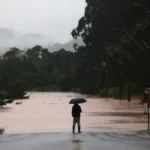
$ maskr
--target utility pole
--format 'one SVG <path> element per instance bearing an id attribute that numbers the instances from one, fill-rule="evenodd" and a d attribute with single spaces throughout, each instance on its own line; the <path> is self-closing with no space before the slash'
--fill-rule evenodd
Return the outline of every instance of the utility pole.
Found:
<path id="1" fill-rule="evenodd" d="M 119 97 L 121 101 L 122 99 L 122 85 L 123 87 L 122 82 L 123 84 L 122 77 L 122 67 L 120 63 L 119 68 L 119 83 L 120 81 L 119 86 Z"/>
<path id="2" fill-rule="evenodd" d="M 109 65 L 108 60 L 108 55 L 106 55 L 106 60 L 105 73 L 105 97 L 107 100 L 108 96 L 108 69 Z"/>
<path id="3" fill-rule="evenodd" d="M 144 108 L 146 111 L 147 112 L 143 112 L 147 115 L 148 121 L 148 132 L 150 129 L 150 116 L 149 115 L 150 111 L 149 113 L 150 105 L 149 97 L 150 93 L 150 88 L 148 87 L 146 87 L 144 91 L 144 102 L 145 100 L 144 104 Z M 146 107 L 145 102 L 147 102 L 147 106 Z"/>
<path id="4" fill-rule="evenodd" d="M 108 69 L 109 65 L 108 60 L 108 55 L 106 55 L 105 61 L 102 62 L 102 66 L 104 67 L 104 78 L 105 82 L 104 80 L 105 92 L 105 97 L 107 100 L 108 96 Z"/>
<path id="5" fill-rule="evenodd" d="M 148 98 L 148 131 L 150 131 L 150 111 L 149 113 L 150 105 L 150 100 Z"/>
<path id="6" fill-rule="evenodd" d="M 131 103 L 130 105 L 131 101 L 131 92 L 130 83 L 128 83 L 128 107 L 130 107 Z"/>
<path id="7" fill-rule="evenodd" d="M 147 64 L 149 63 L 148 60 L 148 56 L 147 45 L 145 48 L 145 64 L 146 62 L 145 66 L 146 64 L 145 70 L 146 68 L 145 74 L 146 72 L 146 79 L 145 85 L 145 89 L 148 88 L 148 93 L 146 97 L 145 95 L 146 99 L 145 97 L 144 103 L 147 105 L 146 108 L 147 106 L 146 110 L 147 108 L 146 114 L 147 112 L 148 126 L 148 132 L 150 129 L 150 118 L 149 114 L 150 116 L 149 111 L 149 99 L 150 89 L 146 86 L 148 86 L 146 83 L 149 81 L 148 72 L 149 74 L 148 69 L 149 65 Z M 147 28 L 145 28 L 145 41 L 147 44 L 148 39 L 147 41 Z"/>

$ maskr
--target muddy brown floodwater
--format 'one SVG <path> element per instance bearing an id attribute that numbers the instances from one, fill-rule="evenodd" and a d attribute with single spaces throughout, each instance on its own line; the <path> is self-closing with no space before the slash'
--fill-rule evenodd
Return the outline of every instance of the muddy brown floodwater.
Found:
<path id="1" fill-rule="evenodd" d="M 16 101 L 12 104 L 8 105 L 2 110 L 0 110 L 0 128 L 5 127 L 5 133 L 28 133 L 51 132 L 71 132 L 72 121 L 71 112 L 72 105 L 68 104 L 70 100 L 75 97 L 84 97 L 87 99 L 87 103 L 81 104 L 82 109 L 83 111 L 81 120 L 82 126 L 82 131 L 87 132 L 92 132 L 115 131 L 128 131 L 147 130 L 147 119 L 143 117 L 143 108 L 140 104 L 138 100 L 133 100 L 132 105 L 131 103 L 131 108 L 128 108 L 127 101 L 122 101 L 110 99 L 106 100 L 101 98 L 92 97 L 73 93 L 55 93 L 51 92 L 43 93 L 33 92 L 35 93 L 28 93 L 31 99 L 23 100 L 21 105 L 16 105 Z"/>

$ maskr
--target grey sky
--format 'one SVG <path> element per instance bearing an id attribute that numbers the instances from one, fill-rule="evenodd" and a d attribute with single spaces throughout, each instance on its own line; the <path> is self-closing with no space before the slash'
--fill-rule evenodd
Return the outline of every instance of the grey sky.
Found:
<path id="1" fill-rule="evenodd" d="M 5 29 L 11 29 L 12 31 L 13 36 L 12 40 L 7 41 L 5 42 L 10 44 L 10 46 L 14 44 L 23 44 L 24 35 L 25 35 L 25 39 L 27 39 L 26 34 L 30 34 L 29 35 L 31 39 L 31 34 L 37 34 L 37 39 L 41 34 L 41 39 L 45 41 L 47 44 L 48 40 L 50 42 L 58 42 L 63 43 L 69 41 L 71 38 L 70 33 L 73 28 L 76 27 L 79 18 L 83 15 L 84 11 L 85 4 L 85 0 L 0 0 L 0 28 Z M 3 39 L 3 35 L 0 35 L 0 39 Z M 1 44 L 6 45 L 3 43 L 0 43 L 1 47 Z M 23 43 L 19 43 L 19 41 L 21 42 Z M 28 43 L 27 40 L 26 43 Z"/>

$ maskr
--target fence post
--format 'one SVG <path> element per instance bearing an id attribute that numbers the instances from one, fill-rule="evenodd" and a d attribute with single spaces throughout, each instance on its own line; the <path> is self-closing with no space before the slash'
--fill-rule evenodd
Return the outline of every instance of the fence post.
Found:
<path id="1" fill-rule="evenodd" d="M 127 89 L 128 93 L 128 107 L 132 106 L 131 105 L 131 90 L 130 83 L 128 83 L 128 91 Z"/>

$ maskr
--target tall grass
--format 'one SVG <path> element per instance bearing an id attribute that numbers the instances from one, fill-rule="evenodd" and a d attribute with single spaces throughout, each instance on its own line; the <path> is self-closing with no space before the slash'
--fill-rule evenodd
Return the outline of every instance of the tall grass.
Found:
<path id="1" fill-rule="evenodd" d="M 121 99 L 127 99 L 128 97 L 128 86 L 129 85 L 125 84 L 121 87 L 123 88 L 117 87 L 109 87 L 108 90 L 108 97 L 111 98 L 119 99 L 121 96 Z M 143 90 L 142 92 L 142 87 L 141 89 L 138 85 L 134 84 L 131 84 L 130 89 L 130 94 L 133 96 L 142 96 Z M 98 96 L 103 97 L 105 97 L 105 88 L 104 88 L 100 90 L 99 89 Z"/>

